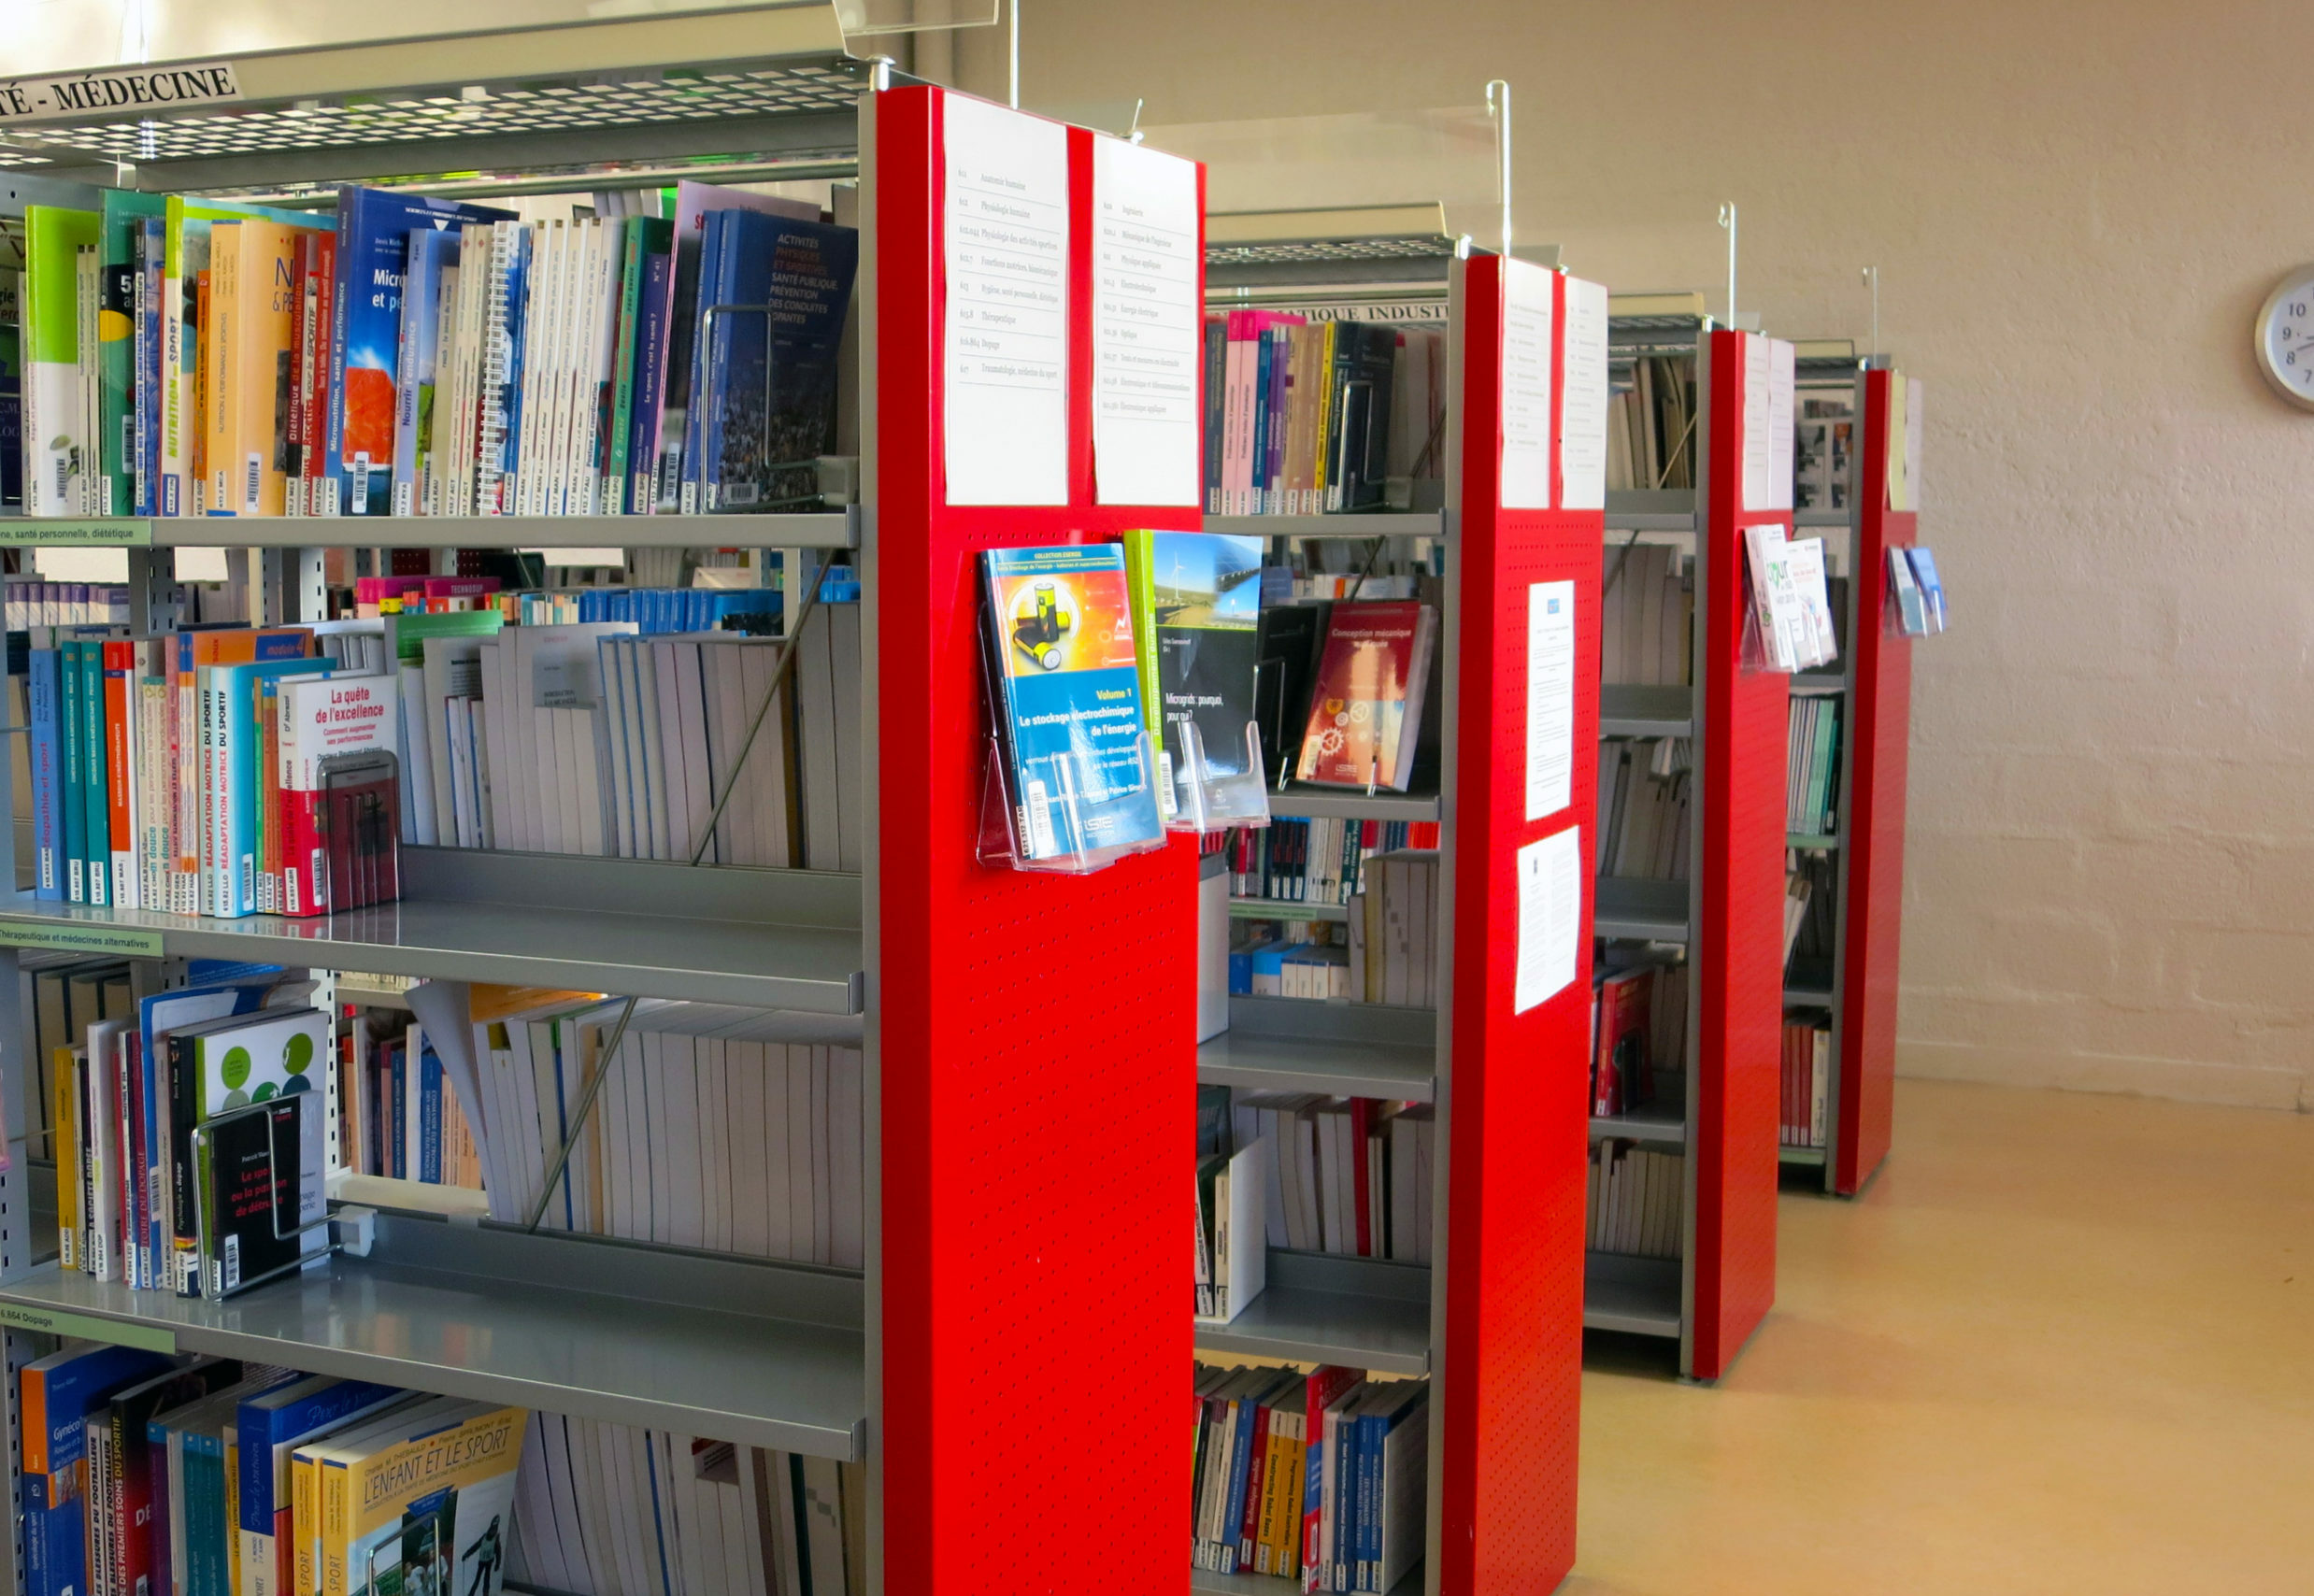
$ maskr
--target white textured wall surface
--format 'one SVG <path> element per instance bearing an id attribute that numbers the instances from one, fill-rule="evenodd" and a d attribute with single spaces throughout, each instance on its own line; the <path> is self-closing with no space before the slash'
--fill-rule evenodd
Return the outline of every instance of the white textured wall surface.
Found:
<path id="1" fill-rule="evenodd" d="M 1573 4 L 1031 0 L 1021 47 L 1025 103 L 1059 107 L 1142 95 L 1145 125 L 1474 104 L 1493 76 L 1515 85 L 1519 236 L 1562 242 L 1574 270 L 1629 290 L 1721 284 L 1715 203 L 1741 206 L 1740 305 L 1784 336 L 1865 335 L 1860 266 L 1880 267 L 1882 344 L 1928 386 L 1922 535 L 1937 549 L 1957 630 L 1917 652 L 1900 1067 L 1921 1074 L 2314 1109 L 2314 420 L 2271 398 L 2250 362 L 2249 322 L 2279 274 L 2314 257 L 2303 4 L 2238 0 L 2206 6 L 1950 0 L 1930 6 L 1624 0 Z M 1002 95 L 1000 41 L 978 34 L 954 52 L 966 87 Z"/>

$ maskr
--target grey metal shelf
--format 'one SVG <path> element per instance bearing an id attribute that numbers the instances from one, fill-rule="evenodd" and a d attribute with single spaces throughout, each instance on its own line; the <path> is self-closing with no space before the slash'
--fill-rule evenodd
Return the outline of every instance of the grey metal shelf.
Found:
<path id="1" fill-rule="evenodd" d="M 1607 492 L 1604 521 L 1606 532 L 1648 532 L 1693 534 L 1697 526 L 1695 492 L 1691 488 L 1660 490 L 1612 490 Z"/>
<path id="2" fill-rule="evenodd" d="M 858 547 L 858 520 L 854 510 L 788 515 L 500 517 L 219 517 L 0 518 L 0 542 L 15 545 L 50 540 L 76 547 L 111 546 L 282 548 L 343 545 L 374 548 L 677 548 L 757 546 L 847 549 Z"/>
<path id="3" fill-rule="evenodd" d="M 1389 536 L 1420 536 L 1436 538 L 1446 536 L 1445 515 L 1437 511 L 1381 511 L 1367 513 L 1305 515 L 1205 515 L 1203 528 L 1209 533 L 1246 536 L 1288 536 L 1307 538 L 1370 538 Z"/>
<path id="4" fill-rule="evenodd" d="M 1392 1101 L 1433 1102 L 1436 1094 L 1436 1011 L 1424 1008 L 1238 996 L 1231 999 L 1231 1027 L 1198 1047 L 1199 1082 L 1250 1090 L 1314 1092 Z"/>
<path id="5" fill-rule="evenodd" d="M 1853 523 L 1853 513 L 1847 509 L 1808 509 L 1796 511 L 1794 515 L 1795 527 L 1801 529 L 1838 529 L 1850 527 Z"/>
<path id="6" fill-rule="evenodd" d="M 1842 671 L 1827 672 L 1803 672 L 1793 674 L 1790 679 L 1790 691 L 1795 693 L 1819 694 L 1842 692 L 1847 688 L 1847 677 Z"/>
<path id="7" fill-rule="evenodd" d="M 1621 1139 L 1658 1146 L 1684 1147 L 1686 1142 L 1686 1122 L 1681 1105 L 1652 1103 L 1617 1116 L 1593 1116 L 1589 1121 L 1591 1140 Z"/>
<path id="8" fill-rule="evenodd" d="M 1654 1259 L 1592 1251 L 1585 1259 L 1584 1328 L 1674 1339 L 1681 1337 L 1682 1302 L 1681 1264 L 1678 1259 Z"/>
<path id="9" fill-rule="evenodd" d="M 861 1013 L 864 980 L 858 876 L 789 871 L 703 869 L 636 862 L 406 847 L 402 851 L 406 897 L 397 903 L 306 920 L 268 916 L 226 919 L 39 902 L 21 892 L 0 899 L 0 934 L 16 945 L 137 956 L 207 958 L 725 1003 L 836 1014 Z M 605 908 L 604 905 L 650 905 L 653 913 Z"/>
<path id="10" fill-rule="evenodd" d="M 1836 851 L 1841 845 L 1841 840 L 1837 835 L 1797 833 L 1787 833 L 1785 844 L 1786 848 L 1798 851 L 1825 852 Z"/>
<path id="11" fill-rule="evenodd" d="M 136 1290 L 44 1264 L 0 1288 L 0 1313 L 21 1329 L 50 1316 L 64 1332 L 150 1345 L 164 1337 L 179 1349 L 279 1363 L 307 1371 L 850 1461 L 864 1457 L 866 1368 L 860 1279 L 825 1271 L 383 1215 L 371 1260 L 333 1259 L 328 1267 L 221 1302 Z M 572 1290 L 570 1280 L 599 1280 L 601 1290 Z"/>
<path id="12" fill-rule="evenodd" d="M 1786 970 L 1783 986 L 1783 1001 L 1786 1006 L 1832 1006 L 1836 998 L 1831 960 L 1827 958 L 1796 959 Z"/>
<path id="13" fill-rule="evenodd" d="M 1681 880 L 1667 881 L 1605 876 L 1597 877 L 1593 933 L 1601 937 L 1685 944 L 1690 937 L 1691 884 Z"/>
<path id="14" fill-rule="evenodd" d="M 1199 1354 L 1234 1354 L 1315 1363 L 1329 1363 L 1395 1375 L 1427 1375 L 1430 1370 L 1430 1272 L 1427 1266 L 1272 1249 L 1267 1260 L 1267 1288 L 1227 1325 L 1203 1320 L 1194 1321 L 1194 1344 Z"/>
<path id="15" fill-rule="evenodd" d="M 1687 737 L 1693 734 L 1693 689 L 1683 685 L 1601 684 L 1599 734 L 1604 738 L 1643 738 Z"/>
<path id="16" fill-rule="evenodd" d="M 1779 1163 L 1798 1167 L 1822 1167 L 1827 1161 L 1827 1148 L 1816 1147 L 1780 1146 L 1778 1149 Z"/>
<path id="17" fill-rule="evenodd" d="M 1378 791 L 1369 794 L 1358 789 L 1321 788 L 1295 783 L 1269 794 L 1269 808 L 1274 817 L 1293 819 L 1335 819 L 1419 822 L 1438 820 L 1441 805 L 1436 794 L 1416 794 Z"/>

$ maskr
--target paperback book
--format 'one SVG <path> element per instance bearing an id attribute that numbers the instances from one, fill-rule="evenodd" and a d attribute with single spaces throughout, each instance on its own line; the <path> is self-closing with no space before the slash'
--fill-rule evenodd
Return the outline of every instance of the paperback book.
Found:
<path id="1" fill-rule="evenodd" d="M 1263 539 L 1173 531 L 1131 531 L 1124 537 L 1136 636 L 1144 640 L 1139 658 L 1144 713 L 1156 762 L 1161 805 L 1168 826 L 1200 832 L 1266 823 L 1268 811 L 1256 720 L 1255 693 Z"/>

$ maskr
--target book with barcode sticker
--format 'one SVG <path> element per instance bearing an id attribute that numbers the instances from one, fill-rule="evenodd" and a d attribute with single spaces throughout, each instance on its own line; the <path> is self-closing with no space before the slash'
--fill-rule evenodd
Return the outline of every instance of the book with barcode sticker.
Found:
<path id="1" fill-rule="evenodd" d="M 1164 841 L 1142 712 L 1138 663 L 1122 549 L 1114 543 L 986 550 L 981 557 L 986 606 L 983 644 L 1002 773 L 1011 812 L 1012 862 L 1031 867 L 1092 868 Z"/>
<path id="2" fill-rule="evenodd" d="M 322 1230 L 303 1228 L 323 1218 L 323 1137 L 326 1118 L 319 1093 L 300 1090 L 214 1118 L 207 1129 L 202 1170 L 204 1205 L 199 1237 L 203 1294 L 214 1300 L 260 1283 L 324 1250 Z"/>

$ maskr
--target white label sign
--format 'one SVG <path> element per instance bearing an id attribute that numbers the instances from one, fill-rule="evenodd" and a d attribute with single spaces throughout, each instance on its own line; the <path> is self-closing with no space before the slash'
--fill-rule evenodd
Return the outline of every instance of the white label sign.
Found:
<path id="1" fill-rule="evenodd" d="M 0 82 L 0 125 L 19 124 L 57 118 L 79 117 L 140 107 L 166 107 L 237 101 L 242 95 L 231 63 L 213 62 L 159 66 L 124 66 L 78 74 L 21 78 Z"/>
<path id="2" fill-rule="evenodd" d="M 1563 378 L 1561 453 L 1561 507 L 1568 509 L 1600 509 L 1605 507 L 1607 418 L 1610 399 L 1607 343 L 1609 296 L 1606 286 L 1570 278 L 1566 282 L 1567 324 Z"/>
<path id="3" fill-rule="evenodd" d="M 1905 379 L 1906 478 L 1907 503 L 1906 507 L 1917 511 L 1921 502 L 1921 454 L 1923 425 L 1922 385 L 1921 379 Z"/>
<path id="4" fill-rule="evenodd" d="M 1746 511 L 1771 507 L 1772 481 L 1770 422 L 1772 378 L 1770 340 L 1759 334 L 1744 334 L 1744 403 L 1742 420 L 1740 502 Z"/>
<path id="5" fill-rule="evenodd" d="M 1502 433 L 1500 464 L 1500 504 L 1504 508 L 1546 509 L 1550 507 L 1550 440 L 1551 436 L 1553 273 L 1531 264 L 1508 259 L 1503 263 L 1505 293 L 1502 359 Z"/>
<path id="6" fill-rule="evenodd" d="M 1197 506 L 1201 503 L 1198 372 L 1201 359 L 1196 176 L 1193 162 L 1103 136 L 1093 142 L 1093 439 L 1097 501 L 1106 505 Z"/>
<path id="7" fill-rule="evenodd" d="M 1064 506 L 1067 501 L 1067 279 L 1068 235 L 1066 135 L 1064 126 L 951 93 L 943 96 L 947 192 L 943 244 L 948 308 L 944 357 L 947 500 L 951 505 Z"/>
<path id="8" fill-rule="evenodd" d="M 1767 421 L 1768 474 L 1766 508 L 1788 510 L 1793 508 L 1795 407 L 1795 349 L 1788 340 L 1769 340 L 1769 378 Z"/>
<path id="9" fill-rule="evenodd" d="M 1575 583 L 1570 579 L 1529 585 L 1525 819 L 1537 820 L 1564 808 L 1571 800 L 1575 685 Z"/>
<path id="10" fill-rule="evenodd" d="M 1578 826 L 1520 848 L 1515 857 L 1519 896 L 1514 1013 L 1525 1013 L 1562 990 L 1575 979 L 1582 888 L 1582 862 Z"/>

